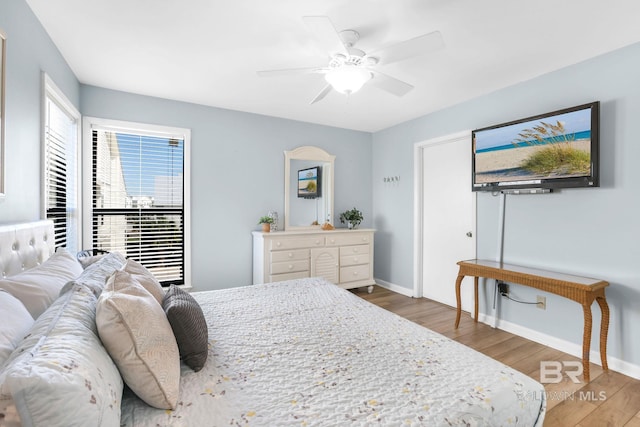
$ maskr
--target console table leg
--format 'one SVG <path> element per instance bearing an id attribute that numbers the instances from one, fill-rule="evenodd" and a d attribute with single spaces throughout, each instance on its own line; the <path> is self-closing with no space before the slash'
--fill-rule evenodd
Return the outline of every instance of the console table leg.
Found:
<path id="1" fill-rule="evenodd" d="M 590 380 L 590 371 L 589 358 L 591 338 L 592 326 L 592 316 L 591 309 L 590 305 L 582 304 L 584 315 L 584 324 L 583 347 L 582 358 L 584 379 L 587 384 Z"/>
<path id="2" fill-rule="evenodd" d="M 455 329 L 457 329 L 459 325 L 461 314 L 461 284 L 464 278 L 464 276 L 462 275 L 458 275 L 456 282 L 455 288 L 456 292 L 456 297 L 457 309 L 456 314 Z"/>
<path id="3" fill-rule="evenodd" d="M 604 371 L 608 371 L 608 365 L 606 356 L 607 342 L 608 331 L 609 317 L 609 308 L 605 298 L 603 297 L 597 297 L 596 300 L 600 307 L 602 315 L 601 318 L 600 348 L 602 367 Z"/>
<path id="4" fill-rule="evenodd" d="M 478 303 L 478 291 L 479 277 L 475 276 L 474 279 L 474 308 L 474 320 L 476 324 L 478 321 L 478 310 L 479 312 Z"/>

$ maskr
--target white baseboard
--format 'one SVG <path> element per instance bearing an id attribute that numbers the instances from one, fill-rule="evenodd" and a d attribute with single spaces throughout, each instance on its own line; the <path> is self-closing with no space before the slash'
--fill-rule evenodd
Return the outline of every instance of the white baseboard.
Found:
<path id="1" fill-rule="evenodd" d="M 392 291 L 409 297 L 413 297 L 413 289 L 411 289 L 391 283 L 380 279 L 374 278 L 374 281 L 380 286 L 387 289 Z"/>
<path id="2" fill-rule="evenodd" d="M 582 358 L 582 346 L 577 344 L 530 329 L 517 324 L 500 319 L 496 322 L 498 328 L 563 352 L 579 358 Z M 609 369 L 618 372 L 636 379 L 640 379 L 640 366 L 625 361 L 608 355 L 607 359 Z M 478 321 L 493 326 L 495 317 L 479 312 Z M 601 366 L 600 352 L 591 350 L 589 358 L 590 362 Z"/>

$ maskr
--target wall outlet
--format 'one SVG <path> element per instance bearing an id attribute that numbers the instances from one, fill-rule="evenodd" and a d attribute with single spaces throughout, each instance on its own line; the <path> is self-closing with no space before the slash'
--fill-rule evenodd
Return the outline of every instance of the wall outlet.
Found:
<path id="1" fill-rule="evenodd" d="M 537 295 L 537 302 L 536 307 L 541 309 L 546 310 L 546 297 Z"/>
<path id="2" fill-rule="evenodd" d="M 500 295 L 508 295 L 509 291 L 509 289 L 508 284 L 501 282 L 499 282 L 498 285 L 498 291 Z"/>

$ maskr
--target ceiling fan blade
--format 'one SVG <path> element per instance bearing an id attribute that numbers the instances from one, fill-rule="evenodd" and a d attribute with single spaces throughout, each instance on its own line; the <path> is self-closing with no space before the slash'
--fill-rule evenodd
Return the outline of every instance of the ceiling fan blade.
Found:
<path id="1" fill-rule="evenodd" d="M 332 86 L 330 85 L 326 85 L 322 90 L 310 103 L 311 104 L 313 104 L 320 101 L 321 100 L 332 90 Z"/>
<path id="2" fill-rule="evenodd" d="M 370 52 L 367 56 L 377 58 L 380 64 L 387 64 L 403 60 L 430 52 L 443 47 L 444 43 L 441 33 L 437 30 L 399 43 Z"/>
<path id="3" fill-rule="evenodd" d="M 347 56 L 349 55 L 348 51 L 330 19 L 326 16 L 304 16 L 302 19 L 305 24 L 315 35 L 318 40 L 322 43 L 321 47 L 330 54 L 341 53 Z"/>
<path id="4" fill-rule="evenodd" d="M 367 83 L 369 84 L 399 97 L 403 96 L 414 88 L 414 86 L 402 81 L 387 75 L 374 70 L 370 70 L 373 74 L 373 78 Z"/>
<path id="5" fill-rule="evenodd" d="M 321 67 L 306 67 L 304 68 L 278 69 L 274 70 L 269 70 L 257 71 L 258 76 L 263 77 L 286 76 L 293 75 L 297 75 L 317 73 L 322 73 L 326 72 L 325 68 Z"/>

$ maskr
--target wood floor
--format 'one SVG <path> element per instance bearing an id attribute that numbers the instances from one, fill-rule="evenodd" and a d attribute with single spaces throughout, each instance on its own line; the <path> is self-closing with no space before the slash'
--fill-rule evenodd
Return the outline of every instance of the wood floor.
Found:
<path id="1" fill-rule="evenodd" d="M 368 294 L 366 288 L 352 289 L 353 293 L 379 306 L 475 349 L 539 381 L 540 377 L 540 361 L 580 361 L 580 359 L 526 339 L 481 323 L 476 324 L 467 313 L 463 313 L 459 329 L 454 329 L 455 309 L 445 305 L 423 298 L 417 299 L 407 297 L 376 286 L 372 294 Z M 567 378 L 561 383 L 544 385 L 547 396 L 547 412 L 543 426 L 587 426 L 640 427 L 640 381 L 613 371 L 605 372 L 598 365 L 590 364 L 592 382 L 575 384 Z"/>

